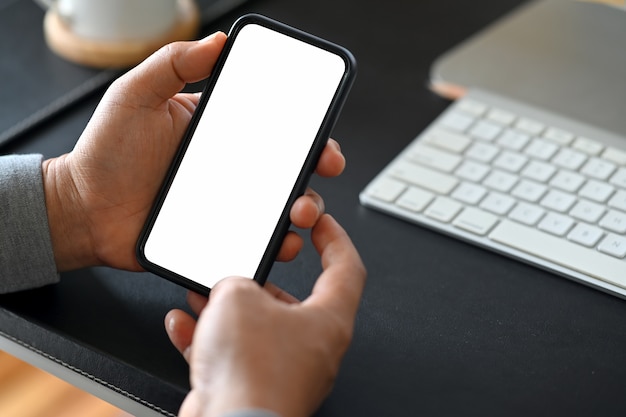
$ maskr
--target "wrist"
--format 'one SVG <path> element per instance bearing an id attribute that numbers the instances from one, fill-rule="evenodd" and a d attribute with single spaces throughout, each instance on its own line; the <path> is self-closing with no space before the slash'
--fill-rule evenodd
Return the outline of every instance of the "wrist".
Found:
<path id="1" fill-rule="evenodd" d="M 80 203 L 80 194 L 72 177 L 70 168 L 67 162 L 67 154 L 62 156 L 42 161 L 42 172 L 46 206 L 55 262 L 59 272 L 77 269 L 98 264 L 93 255 L 92 242 L 88 220 Z"/>
<path id="2" fill-rule="evenodd" d="M 282 417 L 274 412 L 268 410 L 256 408 L 241 408 L 243 409 L 238 409 L 227 412 L 217 417 Z"/>
<path id="3" fill-rule="evenodd" d="M 178 416 L 183 417 L 197 416 L 206 417 L 283 417 L 283 415 L 274 410 L 264 401 L 258 401 L 248 395 L 234 395 L 230 389 L 228 393 L 219 392 L 218 394 L 212 389 L 210 394 L 206 390 L 198 389 L 192 389 L 183 403 Z"/>

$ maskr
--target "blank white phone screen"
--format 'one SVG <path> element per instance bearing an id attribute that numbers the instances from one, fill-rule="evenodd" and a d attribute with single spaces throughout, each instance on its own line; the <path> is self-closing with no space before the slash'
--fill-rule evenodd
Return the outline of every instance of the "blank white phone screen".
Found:
<path id="1" fill-rule="evenodd" d="M 256 24 L 248 24 L 240 30 L 229 54 L 151 231 L 145 243 L 144 253 L 147 260 L 177 274 L 211 288 L 217 281 L 228 276 L 253 278 L 315 138 L 346 70 L 346 62 L 338 55 Z"/>

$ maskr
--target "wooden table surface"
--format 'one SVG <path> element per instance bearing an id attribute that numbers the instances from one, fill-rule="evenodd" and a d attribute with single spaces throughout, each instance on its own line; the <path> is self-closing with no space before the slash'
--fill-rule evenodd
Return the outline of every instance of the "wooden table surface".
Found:
<path id="1" fill-rule="evenodd" d="M 131 417 L 112 405 L 69 384 L 4 352 L 0 351 L 0 416 L 11 417 Z"/>

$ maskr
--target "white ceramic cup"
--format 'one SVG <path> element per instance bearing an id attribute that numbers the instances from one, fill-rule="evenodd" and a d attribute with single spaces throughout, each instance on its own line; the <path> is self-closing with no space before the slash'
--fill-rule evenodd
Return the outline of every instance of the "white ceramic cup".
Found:
<path id="1" fill-rule="evenodd" d="M 43 0 L 56 10 L 62 20 L 74 34 L 86 39 L 105 41 L 139 41 L 148 40 L 164 34 L 176 23 L 178 9 L 177 0 Z"/>

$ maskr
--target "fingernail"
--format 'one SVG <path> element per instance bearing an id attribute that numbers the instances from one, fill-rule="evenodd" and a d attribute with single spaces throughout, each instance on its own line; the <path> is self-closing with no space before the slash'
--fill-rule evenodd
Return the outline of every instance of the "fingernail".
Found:
<path id="1" fill-rule="evenodd" d="M 205 43 L 210 41 L 214 39 L 220 32 L 218 31 L 219 32 L 215 32 L 199 40 L 198 43 Z"/>
<path id="2" fill-rule="evenodd" d="M 198 43 L 204 43 L 209 41 L 215 38 L 217 32 L 203 38 L 198 41 Z"/>

